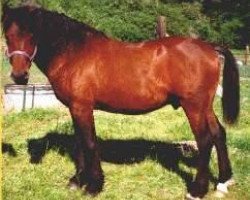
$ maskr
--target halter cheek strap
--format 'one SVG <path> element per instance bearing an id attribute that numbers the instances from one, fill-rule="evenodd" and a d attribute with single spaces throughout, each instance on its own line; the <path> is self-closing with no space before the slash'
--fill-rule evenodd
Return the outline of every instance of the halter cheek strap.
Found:
<path id="1" fill-rule="evenodd" d="M 24 56 L 28 58 L 30 62 L 32 62 L 37 52 L 37 46 L 35 46 L 34 50 L 32 54 L 33 55 L 30 55 L 26 52 L 21 50 L 17 50 L 13 51 L 10 53 L 8 49 L 8 47 L 5 52 L 7 57 L 10 58 L 15 55 L 20 55 Z"/>

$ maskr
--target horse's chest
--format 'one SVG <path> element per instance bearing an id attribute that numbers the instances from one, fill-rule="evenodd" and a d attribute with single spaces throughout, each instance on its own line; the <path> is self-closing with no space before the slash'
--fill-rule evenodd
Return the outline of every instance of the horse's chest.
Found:
<path id="1" fill-rule="evenodd" d="M 68 105 L 69 103 L 70 96 L 69 91 L 69 83 L 71 83 L 67 80 L 67 76 L 62 76 L 64 75 L 60 72 L 56 72 L 58 73 L 52 73 L 48 76 L 53 89 L 56 96 L 63 104 Z"/>

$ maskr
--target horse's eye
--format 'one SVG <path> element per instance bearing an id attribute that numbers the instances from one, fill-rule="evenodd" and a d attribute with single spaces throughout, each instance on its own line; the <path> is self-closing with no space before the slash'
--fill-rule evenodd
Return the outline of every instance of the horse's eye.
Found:
<path id="1" fill-rule="evenodd" d="M 18 37 L 22 37 L 26 35 L 25 34 L 23 31 L 19 31 L 21 32 L 18 32 L 17 36 L 18 34 Z"/>
<path id="2" fill-rule="evenodd" d="M 16 34 L 9 34 L 7 38 L 9 40 L 15 39 L 16 38 Z"/>

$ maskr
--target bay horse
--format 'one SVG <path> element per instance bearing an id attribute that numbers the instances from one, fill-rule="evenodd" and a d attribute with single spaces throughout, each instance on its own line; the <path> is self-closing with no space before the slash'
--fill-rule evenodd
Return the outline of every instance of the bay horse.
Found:
<path id="1" fill-rule="evenodd" d="M 56 96 L 69 110 L 72 117 L 76 141 L 75 163 L 76 173 L 69 181 L 70 188 L 80 188 L 86 184 L 86 192 L 95 195 L 103 189 L 104 177 L 100 162 L 94 123 L 93 110 L 98 109 L 109 112 L 127 114 L 141 114 L 153 111 L 169 104 L 175 108 L 182 107 L 188 119 L 198 147 L 199 153 L 197 174 L 187 195 L 187 199 L 200 199 L 208 192 L 209 176 L 209 163 L 211 151 L 214 144 L 217 149 L 219 173 L 217 189 L 223 192 L 227 192 L 227 186 L 231 184 L 232 172 L 226 144 L 226 133 L 216 116 L 213 109 L 213 102 L 220 75 L 220 55 L 224 56 L 225 60 L 223 74 L 223 92 L 222 103 L 224 120 L 230 124 L 236 122 L 239 112 L 239 75 L 235 60 L 229 49 L 195 39 L 180 37 L 174 37 L 134 43 L 124 42 L 113 39 L 87 25 L 61 14 L 40 8 L 28 6 L 13 8 L 4 5 L 2 19 L 3 30 L 7 44 L 6 54 L 12 66 L 11 77 L 16 84 L 27 84 L 29 76 L 29 69 L 32 62 L 47 76 L 54 90 Z"/>

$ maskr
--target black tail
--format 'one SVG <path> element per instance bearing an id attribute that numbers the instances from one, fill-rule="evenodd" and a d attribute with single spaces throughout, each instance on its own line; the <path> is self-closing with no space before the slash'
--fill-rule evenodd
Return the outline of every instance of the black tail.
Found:
<path id="1" fill-rule="evenodd" d="M 216 47 L 216 50 L 221 53 L 225 57 L 225 61 L 223 73 L 223 95 L 222 99 L 223 115 L 224 121 L 229 124 L 232 124 L 236 122 L 239 114 L 240 106 L 240 96 L 239 75 L 238 68 L 236 62 L 236 61 L 233 55 L 230 51 L 229 49 L 221 47 Z"/>

